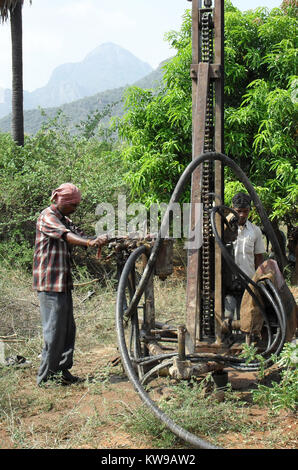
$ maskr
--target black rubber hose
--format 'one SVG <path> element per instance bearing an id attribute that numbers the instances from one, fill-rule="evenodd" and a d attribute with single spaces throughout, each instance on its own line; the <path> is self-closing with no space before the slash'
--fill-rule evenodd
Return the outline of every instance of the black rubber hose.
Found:
<path id="1" fill-rule="evenodd" d="M 156 240 L 154 244 L 144 272 L 134 296 L 126 313 L 128 317 L 131 310 L 135 309 L 140 299 L 151 274 L 155 264 L 158 253 L 162 243 L 162 236 L 167 226 L 170 214 L 173 209 L 173 204 L 179 201 L 180 197 L 184 190 L 186 185 L 195 169 L 205 161 L 220 161 L 231 168 L 235 173 L 238 178 L 243 184 L 249 193 L 261 218 L 265 230 L 271 243 L 273 249 L 277 257 L 277 262 L 282 273 L 283 271 L 283 261 L 281 249 L 276 236 L 260 200 L 252 185 L 243 171 L 232 159 L 223 154 L 214 152 L 209 152 L 200 155 L 191 162 L 184 171 L 179 180 L 173 192 L 166 212 L 163 218 L 161 226 Z"/>
<path id="2" fill-rule="evenodd" d="M 278 322 L 280 326 L 281 335 L 281 339 L 279 340 L 279 333 L 277 333 L 277 336 L 273 342 L 269 346 L 266 351 L 262 353 L 262 356 L 268 356 L 268 354 L 274 352 L 275 354 L 279 354 L 285 342 L 285 335 L 286 333 L 285 328 L 285 324 L 283 314 L 279 311 L 279 307 L 268 290 L 263 282 L 260 281 L 260 288 L 263 294 L 271 304 L 276 314 Z M 261 367 L 268 367 L 273 364 L 272 358 L 268 357 L 262 363 L 257 361 L 252 363 L 246 364 L 241 363 L 237 364 L 234 364 L 234 360 L 235 359 L 231 358 L 225 363 L 238 370 L 250 372 L 256 371 Z M 277 291 L 275 293 L 280 301 Z M 278 345 L 275 349 L 276 343 Z M 280 302 L 282 307 L 283 309 L 282 303 Z"/>
<path id="3" fill-rule="evenodd" d="M 265 283 L 271 290 L 279 306 L 281 314 L 283 320 L 283 324 L 285 335 L 286 333 L 286 328 L 287 318 L 284 307 L 283 302 L 282 304 L 281 298 L 276 288 L 270 279 L 265 279 Z"/>
<path id="4" fill-rule="evenodd" d="M 269 302 L 272 306 L 276 314 L 281 331 L 281 339 L 279 345 L 275 351 L 277 355 L 284 345 L 286 332 L 286 320 L 283 306 L 279 295 L 274 286 L 270 280 L 266 280 L 267 287 L 269 284 L 274 294 L 275 301 L 263 282 L 256 283 L 249 278 L 236 264 L 223 243 L 218 233 L 215 222 L 215 213 L 219 211 L 223 206 L 216 206 L 210 212 L 211 225 L 216 240 L 220 247 L 223 255 L 231 270 L 241 279 L 244 286 L 257 303 L 263 316 L 268 333 L 268 345 L 265 351 L 261 355 L 265 357 L 266 356 L 273 351 L 277 343 L 278 337 L 272 342 L 272 334 L 269 320 L 259 300 L 252 290 L 249 288 L 248 284 L 252 284 Z M 249 366 L 254 368 L 258 367 L 261 363 L 256 363 Z"/>
<path id="5" fill-rule="evenodd" d="M 220 211 L 223 208 L 227 208 L 224 206 L 218 206 L 211 209 L 211 222 L 212 228 L 215 238 L 221 249 L 223 255 L 231 270 L 242 279 L 245 287 L 254 298 L 257 303 L 258 304 L 264 319 L 268 332 L 268 345 L 266 350 L 262 354 L 264 357 L 273 351 L 277 354 L 280 352 L 285 342 L 286 332 L 286 317 L 284 307 L 277 291 L 270 279 L 266 279 L 257 283 L 253 282 L 236 264 L 230 255 L 218 233 L 215 222 L 215 213 Z M 255 287 L 265 296 L 272 306 L 276 314 L 280 326 L 281 338 L 279 345 L 275 351 L 275 348 L 279 338 L 278 334 L 272 343 L 272 334 L 268 318 L 257 297 L 248 287 L 249 282 Z M 268 291 L 268 287 L 271 289 L 273 296 Z M 264 286 L 263 282 L 265 283 L 266 287 Z"/>
<path id="6" fill-rule="evenodd" d="M 157 256 L 162 243 L 162 235 L 168 223 L 168 219 L 172 210 L 174 204 L 178 202 L 193 171 L 206 160 L 214 161 L 219 160 L 233 169 L 239 179 L 244 185 L 251 197 L 262 220 L 265 229 L 271 242 L 273 249 L 277 255 L 279 267 L 283 272 L 282 255 L 281 250 L 277 239 L 270 222 L 265 212 L 256 192 L 245 174 L 235 162 L 225 155 L 219 153 L 211 152 L 202 154 L 190 163 L 181 176 L 175 188 L 171 198 L 166 212 L 163 218 L 161 226 L 156 240 L 154 244 L 145 269 L 133 298 L 126 312 L 128 317 L 136 307 L 144 291 L 146 285 L 154 267 Z M 260 364 L 256 363 L 257 364 L 249 366 L 245 364 L 238 365 L 237 368 L 243 367 L 243 371 L 248 369 L 257 370 Z M 259 290 L 258 285 L 253 282 L 245 273 L 242 273 L 242 282 L 251 282 L 255 288 Z M 247 286 L 249 293 L 255 298 L 265 317 L 262 307 L 251 289 Z M 271 343 L 270 330 L 268 329 L 268 334 Z M 266 327 L 268 328 L 268 322 L 266 322 Z"/>
<path id="7" fill-rule="evenodd" d="M 133 361 L 136 365 L 140 365 L 145 366 L 149 365 L 157 361 L 175 357 L 176 356 L 178 356 L 178 352 L 174 352 L 172 353 L 168 353 L 157 355 L 147 357 L 143 358 L 136 359 Z"/>
<path id="8" fill-rule="evenodd" d="M 140 254 L 144 253 L 144 246 L 140 246 L 129 257 L 123 269 L 118 288 L 116 306 L 116 327 L 119 349 L 121 354 L 122 362 L 128 377 L 144 402 L 151 410 L 159 420 L 163 422 L 171 431 L 181 439 L 187 442 L 196 448 L 209 449 L 217 449 L 218 447 L 214 446 L 192 434 L 179 426 L 157 407 L 157 406 L 151 399 L 144 389 L 139 380 L 132 365 L 126 345 L 123 321 L 123 310 L 125 291 L 129 274 Z"/>
<path id="9" fill-rule="evenodd" d="M 282 341 L 282 336 L 281 330 L 282 332 L 282 328 L 280 325 L 282 324 L 282 320 L 277 306 L 276 303 L 272 303 L 272 306 L 276 314 L 278 322 L 276 333 L 275 337 L 265 352 L 264 351 L 264 356 L 270 354 L 276 350 L 278 343 Z M 263 291 L 263 297 L 267 297 L 265 293 Z M 271 331 L 271 335 L 273 336 L 273 334 Z"/>
<path id="10" fill-rule="evenodd" d="M 269 321 L 265 311 L 258 297 L 249 286 L 250 283 L 262 295 L 262 291 L 259 285 L 246 275 L 236 263 L 229 253 L 226 247 L 218 233 L 215 221 L 215 213 L 225 206 L 218 206 L 211 209 L 210 214 L 210 218 L 212 230 L 216 241 L 221 249 L 222 254 L 230 269 L 238 278 L 243 286 L 249 293 L 254 299 L 256 303 L 259 307 L 264 320 L 264 322 L 268 332 L 268 345 L 266 351 L 261 354 L 265 355 L 267 350 L 269 349 L 272 342 L 272 335 Z"/>
<path id="11" fill-rule="evenodd" d="M 239 166 L 231 159 L 225 155 L 214 152 L 202 154 L 192 161 L 184 171 L 177 184 L 170 200 L 169 205 L 162 221 L 161 227 L 140 281 L 135 293 L 125 314 L 128 318 L 136 308 L 152 273 L 162 242 L 162 235 L 168 223 L 168 219 L 175 203 L 179 201 L 181 195 L 194 170 L 206 160 L 213 161 L 218 160 L 230 167 L 234 171 L 249 193 L 261 218 L 264 227 L 276 256 L 281 272 L 283 272 L 282 254 L 278 241 L 257 194 L 246 176 Z M 123 310 L 125 290 L 129 273 L 140 253 L 140 249 L 144 247 L 140 247 L 132 253 L 124 267 L 120 280 L 118 290 L 116 312 L 116 324 L 119 348 L 121 353 L 124 367 L 128 376 L 142 399 L 154 413 L 175 435 L 189 443 L 195 447 L 206 449 L 216 449 L 217 447 L 211 445 L 207 442 L 198 438 L 179 426 L 161 411 L 150 398 L 141 385 L 130 360 L 126 345 L 123 326 Z M 257 370 L 257 364 L 252 365 L 247 367 L 238 365 L 231 360 L 231 365 L 242 370 Z"/>
<path id="12" fill-rule="evenodd" d="M 159 374 L 157 373 L 164 368 L 171 367 L 169 366 L 173 365 L 174 359 L 169 359 L 168 361 L 162 362 L 151 369 L 143 376 L 140 382 L 142 385 L 146 385 L 148 382 L 150 378 L 154 378 L 152 377 Z"/>
<path id="13" fill-rule="evenodd" d="M 279 354 L 285 342 L 286 334 L 286 329 L 284 319 L 282 313 L 280 312 L 278 307 L 274 301 L 271 294 L 268 291 L 265 286 L 261 284 L 261 287 L 264 294 L 272 305 L 274 309 L 280 325 L 281 329 L 281 339 L 278 347 L 276 351 L 274 352 L 278 355 Z"/>

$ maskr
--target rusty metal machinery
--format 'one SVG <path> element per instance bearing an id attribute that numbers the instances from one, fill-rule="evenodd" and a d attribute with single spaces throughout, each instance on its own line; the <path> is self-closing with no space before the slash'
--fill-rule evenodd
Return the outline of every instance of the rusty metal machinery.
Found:
<path id="1" fill-rule="evenodd" d="M 119 281 L 116 306 L 116 328 L 121 359 L 126 372 L 138 393 L 151 410 L 171 431 L 194 447 L 203 448 L 215 447 L 182 428 L 160 410 L 144 388 L 153 378 L 166 374 L 172 378 L 186 380 L 212 372 L 215 380 L 221 380 L 228 366 L 240 371 L 257 371 L 261 364 L 256 360 L 248 364 L 239 355 L 243 343 L 251 341 L 252 335 L 239 319 L 226 319 L 224 309 L 225 283 L 224 265 L 228 265 L 230 272 L 238 276 L 245 289 L 245 293 L 254 303 L 252 310 L 258 310 L 261 339 L 258 350 L 263 357 L 262 366 L 269 366 L 272 352 L 278 354 L 295 330 L 293 315 L 296 304 L 285 284 L 276 286 L 274 270 L 282 273 L 282 255 L 277 239 L 260 201 L 251 184 L 239 166 L 223 153 L 223 79 L 224 75 L 223 58 L 224 0 L 205 0 L 202 7 L 200 0 L 192 0 L 192 37 L 193 61 L 190 72 L 192 81 L 193 115 L 193 158 L 181 176 L 173 193 L 157 236 L 133 242 L 126 240 L 116 240 L 113 247 L 117 256 L 119 273 Z M 267 275 L 249 279 L 235 264 L 229 252 L 229 243 L 237 230 L 226 215 L 233 210 L 224 206 L 224 190 L 223 169 L 226 165 L 233 171 L 249 193 L 259 214 L 278 261 L 265 266 Z M 186 316 L 184 324 L 173 326 L 156 321 L 154 290 L 154 276 L 164 279 L 172 273 L 173 240 L 163 238 L 174 206 L 180 199 L 185 189 L 191 181 L 191 196 L 190 235 L 201 231 L 202 245 L 188 250 L 187 265 Z M 203 206 L 202 227 L 197 223 L 196 214 L 197 202 Z"/>
<path id="2" fill-rule="evenodd" d="M 221 273 L 221 257 L 219 249 L 214 243 L 211 228 L 209 211 L 214 202 L 222 205 L 223 195 L 223 182 L 221 162 L 213 162 L 207 159 L 203 164 L 198 166 L 192 175 L 191 203 L 192 203 L 191 225 L 190 229 L 193 234 L 195 230 L 195 204 L 200 202 L 203 206 L 203 241 L 201 250 L 193 250 L 188 252 L 187 287 L 187 348 L 189 352 L 194 352 L 196 345 L 197 339 L 211 341 L 219 338 L 218 331 L 218 318 L 222 312 L 221 277 L 215 273 Z M 211 0 L 205 0 L 204 8 L 200 8 L 201 1 L 193 0 L 192 5 L 192 50 L 193 62 L 191 68 L 193 112 L 193 158 L 203 153 L 216 151 L 223 152 L 223 75 L 224 7 L 224 1 L 216 0 L 213 9 Z"/>

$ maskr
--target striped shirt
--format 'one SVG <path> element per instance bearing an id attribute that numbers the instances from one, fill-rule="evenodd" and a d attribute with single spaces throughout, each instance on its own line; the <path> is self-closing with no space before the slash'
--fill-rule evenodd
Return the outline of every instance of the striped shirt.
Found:
<path id="1" fill-rule="evenodd" d="M 72 232 L 80 236 L 85 235 L 72 222 L 69 218 L 62 215 L 54 204 L 42 211 L 37 221 L 36 228 L 35 250 L 33 260 L 33 288 L 38 291 L 65 292 L 73 288 L 71 272 L 71 254 L 70 247 L 64 237 L 66 233 Z"/>

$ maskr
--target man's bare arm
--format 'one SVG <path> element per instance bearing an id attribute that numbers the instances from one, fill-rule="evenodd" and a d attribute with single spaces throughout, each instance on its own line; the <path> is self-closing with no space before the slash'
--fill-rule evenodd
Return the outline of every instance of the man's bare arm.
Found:
<path id="1" fill-rule="evenodd" d="M 67 232 L 65 236 L 65 240 L 72 245 L 90 247 L 98 246 L 97 247 L 105 245 L 108 241 L 108 237 L 106 235 L 102 235 L 94 239 L 88 238 L 83 238 L 71 232 Z"/>

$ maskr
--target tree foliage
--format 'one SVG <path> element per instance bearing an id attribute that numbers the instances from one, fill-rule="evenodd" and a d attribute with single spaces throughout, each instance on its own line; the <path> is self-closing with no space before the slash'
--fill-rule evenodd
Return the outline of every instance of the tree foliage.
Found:
<path id="1" fill-rule="evenodd" d="M 189 67 L 191 60 L 190 16 L 186 11 L 180 33 L 173 32 L 168 33 L 167 37 L 171 44 L 178 52 L 175 57 L 164 65 L 164 81 L 158 90 L 144 90 L 134 87 L 127 89 L 125 100 L 125 115 L 118 123 L 119 134 L 127 144 L 123 151 L 127 169 L 126 179 L 129 183 L 133 197 L 134 197 L 149 205 L 153 202 L 167 202 L 177 179 L 191 157 L 191 130 L 192 126 L 191 117 L 191 82 L 189 78 Z"/>
<path id="2" fill-rule="evenodd" d="M 19 148 L 9 134 L 0 134 L 0 259 L 2 255 L 12 263 L 16 262 L 31 269 L 32 261 L 32 249 L 34 244 L 36 219 L 41 210 L 49 205 L 52 190 L 65 182 L 72 182 L 78 186 L 82 193 L 82 202 L 76 212 L 74 220 L 90 235 L 94 235 L 94 225 L 96 221 L 95 209 L 98 203 L 105 202 L 116 203 L 118 191 L 125 194 L 126 190 L 122 182 L 122 161 L 119 149 L 113 139 L 112 135 L 104 128 L 95 131 L 95 122 L 99 122 L 106 113 L 94 113 L 79 126 L 79 133 L 74 136 L 69 131 L 64 115 L 58 113 L 54 119 L 50 121 L 34 136 L 26 136 L 24 146 Z"/>
<path id="3" fill-rule="evenodd" d="M 293 206 L 297 200 L 297 153 L 295 144 L 297 115 L 297 79 L 295 75 L 297 62 L 297 49 L 294 43 L 297 27 L 297 16 L 293 1 L 284 2 L 281 8 L 270 10 L 263 8 L 241 12 L 228 1 L 225 6 L 225 152 L 241 166 L 257 189 L 271 217 L 291 224 L 296 220 Z M 157 91 L 143 90 L 134 87 L 129 89 L 126 95 L 126 113 L 119 123 L 119 132 L 126 144 L 124 154 L 127 170 L 126 177 L 133 195 L 147 204 L 158 201 L 167 201 L 182 171 L 191 159 L 192 122 L 191 113 L 192 105 L 191 80 L 188 75 L 192 61 L 191 42 L 191 14 L 186 10 L 180 31 L 167 33 L 166 37 L 177 54 L 165 64 L 163 85 Z M 239 185 L 230 171 L 226 171 L 226 202 L 230 202 L 232 192 Z"/>

